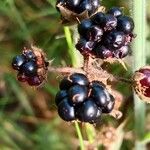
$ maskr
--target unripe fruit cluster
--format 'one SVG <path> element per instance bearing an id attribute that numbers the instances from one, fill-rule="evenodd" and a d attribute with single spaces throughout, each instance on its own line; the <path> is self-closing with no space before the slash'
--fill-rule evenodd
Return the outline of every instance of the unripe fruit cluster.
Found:
<path id="1" fill-rule="evenodd" d="M 60 91 L 56 94 L 55 101 L 58 108 L 58 113 L 61 118 L 66 121 L 69 121 L 78 120 L 82 122 L 96 123 L 99 118 L 101 117 L 102 113 L 110 113 L 114 107 L 114 105 L 115 101 L 113 96 L 109 93 L 103 84 L 98 81 L 92 81 L 90 84 L 88 78 L 83 74 L 78 73 L 74 73 L 68 77 L 65 77 L 60 83 Z"/>
<path id="2" fill-rule="evenodd" d="M 105 13 L 102 12 L 98 12 L 88 19 L 83 20 L 78 26 L 78 31 L 80 35 L 80 38 L 77 44 L 76 43 L 76 48 L 84 55 L 92 55 L 98 58 L 104 59 L 111 58 L 123 58 L 128 55 L 129 51 L 129 45 L 133 38 L 134 38 L 134 34 L 132 32 L 134 28 L 134 23 L 132 18 L 128 16 L 124 16 L 121 9 L 117 7 L 113 7 Z"/>
<path id="3" fill-rule="evenodd" d="M 22 54 L 20 55 L 15 56 L 12 61 L 12 65 L 13 69 L 18 71 L 17 78 L 18 80 L 22 82 L 26 82 L 31 86 L 38 86 L 45 80 L 46 72 L 48 64 L 49 63 L 45 61 L 45 58 L 43 52 L 38 49 L 33 49 L 35 50 L 29 49 L 24 49 Z"/>
<path id="4" fill-rule="evenodd" d="M 59 12 L 59 8 L 58 5 L 60 5 L 77 14 L 80 14 L 84 12 L 85 11 L 86 11 L 90 14 L 89 15 L 93 13 L 97 10 L 100 5 L 100 4 L 99 0 L 57 0 L 56 7 Z"/>

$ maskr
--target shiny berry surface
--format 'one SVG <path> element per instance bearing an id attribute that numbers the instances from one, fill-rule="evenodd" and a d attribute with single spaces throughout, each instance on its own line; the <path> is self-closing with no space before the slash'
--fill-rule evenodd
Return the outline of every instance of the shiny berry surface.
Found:
<path id="1" fill-rule="evenodd" d="M 118 49 L 122 47 L 125 43 L 125 34 L 122 32 L 115 31 L 111 31 L 110 33 L 106 35 L 105 39 L 104 43 L 105 41 L 105 46 L 107 46 L 109 48 Z"/>
<path id="2" fill-rule="evenodd" d="M 58 106 L 61 101 L 68 96 L 68 94 L 66 90 L 62 90 L 58 92 L 55 97 L 55 104 Z"/>
<path id="3" fill-rule="evenodd" d="M 69 78 L 70 81 L 71 79 L 72 84 L 76 84 L 86 86 L 90 83 L 89 82 L 87 78 L 84 74 L 79 73 L 76 73 L 72 74 Z"/>
<path id="4" fill-rule="evenodd" d="M 96 86 L 94 87 L 93 87 L 91 92 L 91 96 L 94 100 L 98 107 L 102 107 L 107 105 L 110 98 L 109 97 L 109 93 L 105 90 L 103 86 Z"/>
<path id="5" fill-rule="evenodd" d="M 71 105 L 70 104 L 67 98 L 64 99 L 59 103 L 58 108 L 58 113 L 61 118 L 65 121 L 71 121 L 75 120 L 75 111 L 73 106 Z"/>
<path id="6" fill-rule="evenodd" d="M 103 34 L 103 30 L 99 27 L 97 26 L 93 26 L 89 28 L 87 35 L 88 40 L 92 41 L 96 41 L 97 42 L 101 41 L 101 38 Z"/>
<path id="7" fill-rule="evenodd" d="M 67 90 L 72 86 L 72 82 L 66 77 L 64 77 L 61 81 L 59 85 L 59 88 L 62 90 Z"/>
<path id="8" fill-rule="evenodd" d="M 74 105 L 81 103 L 87 98 L 88 92 L 87 88 L 84 86 L 79 85 L 75 85 L 71 87 L 68 92 L 70 102 Z"/>
<path id="9" fill-rule="evenodd" d="M 129 47 L 127 46 L 122 46 L 121 48 L 115 51 L 114 52 L 115 57 L 118 58 L 122 59 L 122 58 L 126 57 L 129 53 Z"/>
<path id="10" fill-rule="evenodd" d="M 117 28 L 118 31 L 122 31 L 127 34 L 132 32 L 134 28 L 134 23 L 132 18 L 127 16 L 122 16 L 118 18 L 118 20 L 117 25 L 118 23 Z"/>
<path id="11" fill-rule="evenodd" d="M 96 57 L 103 59 L 112 58 L 114 57 L 113 51 L 109 50 L 109 49 L 102 45 L 99 45 L 95 50 Z"/>
<path id="12" fill-rule="evenodd" d="M 93 24 L 97 25 L 101 25 L 101 24 L 105 18 L 105 14 L 101 12 L 99 12 L 97 13 L 91 17 L 91 19 L 93 23 Z"/>
<path id="13" fill-rule="evenodd" d="M 117 18 L 110 14 L 106 14 L 108 15 L 105 15 L 104 20 L 103 18 L 102 24 L 100 24 L 104 29 L 105 30 L 110 30 L 114 29 L 117 25 Z"/>
<path id="14" fill-rule="evenodd" d="M 82 105 L 82 106 L 78 108 L 77 113 L 78 119 L 81 121 L 87 122 L 91 122 L 95 120 L 96 119 L 97 119 L 98 108 L 96 104 L 94 103 L 93 99 L 87 99 Z"/>
<path id="15" fill-rule="evenodd" d="M 76 49 L 78 49 L 79 50 L 81 54 L 87 55 L 92 54 L 93 50 L 95 46 L 94 42 L 92 41 L 88 41 L 85 39 L 81 38 L 76 45 Z"/>
<path id="16" fill-rule="evenodd" d="M 111 14 L 116 17 L 118 17 L 122 15 L 122 10 L 118 7 L 113 7 L 109 9 L 107 13 L 110 14 Z"/>
<path id="17" fill-rule="evenodd" d="M 37 66 L 35 62 L 34 61 L 30 61 L 26 63 L 22 66 L 21 70 L 23 71 L 25 75 L 31 77 L 29 76 L 33 76 L 37 74 Z"/>
<path id="18" fill-rule="evenodd" d="M 26 61 L 24 56 L 22 55 L 18 55 L 14 57 L 12 61 L 12 65 L 13 69 L 18 70 L 20 70 L 22 65 L 26 62 L 24 61 Z"/>
<path id="19" fill-rule="evenodd" d="M 92 21 L 90 19 L 86 19 L 82 21 L 81 22 L 78 26 L 78 31 L 82 37 L 86 38 L 87 36 L 88 29 L 92 26 Z"/>
<path id="20" fill-rule="evenodd" d="M 101 107 L 103 113 L 109 113 L 113 110 L 115 102 L 114 99 L 115 98 L 111 95 L 109 95 L 109 98 L 111 99 L 109 99 L 107 104 L 105 106 Z"/>

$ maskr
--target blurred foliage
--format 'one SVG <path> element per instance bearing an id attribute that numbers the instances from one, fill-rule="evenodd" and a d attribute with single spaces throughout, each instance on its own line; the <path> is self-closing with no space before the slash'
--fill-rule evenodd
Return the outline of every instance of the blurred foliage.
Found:
<path id="1" fill-rule="evenodd" d="M 43 49 L 47 55 L 48 59 L 54 59 L 53 64 L 56 66 L 60 66 L 71 65 L 70 58 L 67 49 L 68 49 L 65 38 L 62 25 L 60 24 L 59 15 L 55 8 L 55 0 L 0 0 L 0 73 L 0 144 L 0 150 L 24 150 L 28 149 L 37 150 L 61 150 L 76 149 L 79 143 L 77 141 L 76 134 L 72 125 L 64 122 L 58 117 L 54 103 L 54 96 L 57 91 L 59 78 L 58 75 L 50 73 L 46 84 L 42 88 L 36 89 L 32 88 L 25 84 L 20 83 L 16 81 L 16 73 L 11 68 L 11 60 L 13 56 L 20 53 L 23 47 L 28 47 L 32 44 L 37 46 Z M 128 137 L 128 133 L 133 130 L 133 102 L 131 88 L 118 84 L 120 85 L 114 86 L 115 89 L 119 89 L 125 95 L 125 102 L 123 105 L 122 110 L 124 114 L 123 118 L 119 121 L 112 119 L 103 119 L 103 122 L 109 125 L 117 126 L 125 120 L 128 119 L 125 129 L 127 132 L 126 138 L 123 142 L 122 149 L 131 149 L 133 146 L 133 137 Z M 102 4 L 109 8 L 112 6 L 123 6 L 126 12 L 130 13 L 130 10 L 126 8 L 130 8 L 128 1 L 110 0 L 112 1 L 102 1 Z M 130 70 L 127 74 L 121 67 L 112 66 L 110 69 L 113 73 L 122 75 L 122 71 L 124 71 L 124 76 L 130 76 Z M 150 34 L 148 34 L 147 47 L 150 45 Z M 147 117 L 147 123 L 150 121 L 149 114 Z M 146 29 L 150 33 L 150 25 Z M 97 130 L 101 128 L 101 124 L 97 126 Z M 147 114 L 150 110 L 150 108 L 147 108 Z M 132 58 L 130 56 L 129 62 Z M 148 125 L 147 130 L 150 129 Z M 150 62 L 149 58 L 147 62 Z"/>

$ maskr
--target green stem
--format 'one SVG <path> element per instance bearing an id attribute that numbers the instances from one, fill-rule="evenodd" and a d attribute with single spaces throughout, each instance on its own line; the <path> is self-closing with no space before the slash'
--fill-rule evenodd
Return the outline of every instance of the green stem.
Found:
<path id="1" fill-rule="evenodd" d="M 146 25 L 146 0 L 133 0 L 133 15 L 135 23 L 135 33 L 137 33 L 137 38 L 136 36 L 135 42 L 133 45 L 133 53 L 134 57 L 133 70 L 134 71 L 145 65 L 146 60 L 146 56 L 145 52 L 146 48 L 146 37 L 145 33 Z M 137 140 L 135 144 L 135 146 L 136 150 L 141 148 L 141 146 L 143 150 L 145 146 L 141 144 L 140 146 L 139 140 L 144 136 L 145 130 L 145 104 L 140 100 L 139 99 L 135 94 L 134 96 L 134 103 L 135 121 L 135 133 Z"/>
<path id="2" fill-rule="evenodd" d="M 70 27 L 64 27 L 64 31 L 67 43 L 69 49 L 68 52 L 70 56 L 72 65 L 75 67 L 77 63 L 76 54 L 75 54 L 73 42 L 70 29 L 68 28 Z"/>
<path id="3" fill-rule="evenodd" d="M 76 120 L 75 122 L 75 126 L 78 136 L 80 144 L 80 146 L 81 150 L 84 150 L 85 149 L 84 146 L 83 138 L 81 132 L 79 125 L 79 124 Z"/>
<path id="4" fill-rule="evenodd" d="M 92 144 L 94 141 L 95 134 L 95 130 L 93 126 L 89 124 L 87 124 L 85 125 L 87 137 L 90 144 Z"/>

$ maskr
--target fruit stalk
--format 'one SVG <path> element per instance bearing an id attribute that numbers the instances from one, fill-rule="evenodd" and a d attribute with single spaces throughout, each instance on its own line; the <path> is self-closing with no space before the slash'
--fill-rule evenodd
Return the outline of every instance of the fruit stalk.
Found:
<path id="1" fill-rule="evenodd" d="M 145 35 L 146 17 L 146 0 L 133 0 L 133 15 L 135 23 L 135 28 L 134 32 L 138 34 L 138 35 L 133 45 L 133 56 L 134 54 L 133 72 L 142 66 L 144 66 L 146 61 L 145 58 L 146 58 L 145 51 L 146 36 Z M 136 143 L 135 144 L 135 148 L 137 149 L 144 149 L 144 146 L 138 141 L 144 136 L 145 122 L 145 104 L 141 101 L 139 99 L 135 94 L 134 96 L 134 103 L 135 121 L 135 132 L 137 139 Z M 142 148 L 141 147 L 142 145 Z"/>

